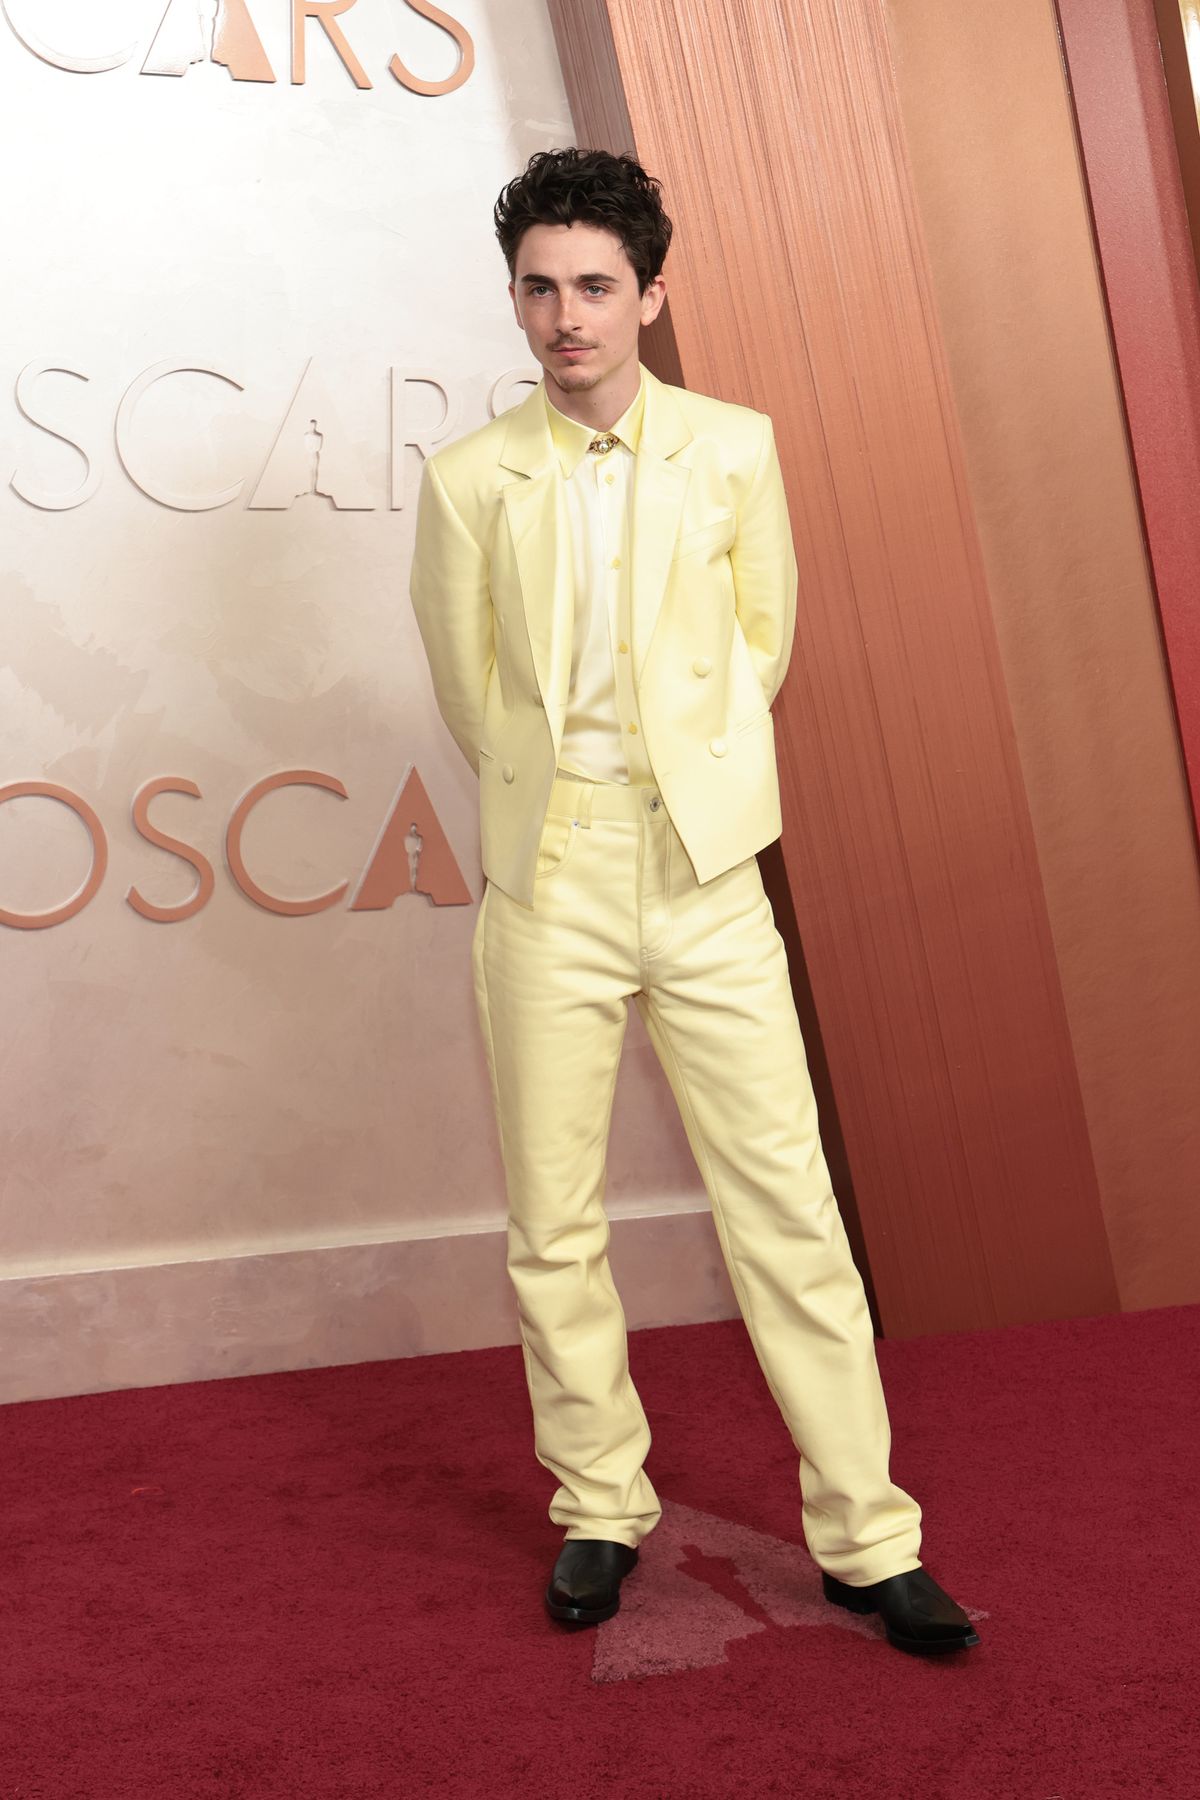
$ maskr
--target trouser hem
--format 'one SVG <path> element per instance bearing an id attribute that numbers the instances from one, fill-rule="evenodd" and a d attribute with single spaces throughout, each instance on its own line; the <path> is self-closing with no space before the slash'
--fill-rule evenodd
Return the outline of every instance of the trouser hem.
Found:
<path id="1" fill-rule="evenodd" d="M 910 1557 L 902 1560 L 898 1567 L 894 1558 L 890 1561 L 881 1561 L 872 1572 L 864 1572 L 862 1561 L 856 1561 L 851 1568 L 831 1568 L 819 1563 L 823 1571 L 849 1587 L 868 1587 L 896 1575 L 923 1567 L 918 1557 Z"/>
<path id="2" fill-rule="evenodd" d="M 574 1525 L 566 1530 L 564 1540 L 566 1542 L 583 1539 L 608 1541 L 619 1543 L 628 1548 L 637 1549 L 650 1533 L 644 1533 L 639 1537 L 630 1535 L 627 1529 L 619 1528 L 613 1525 L 602 1522 L 594 1525 Z"/>

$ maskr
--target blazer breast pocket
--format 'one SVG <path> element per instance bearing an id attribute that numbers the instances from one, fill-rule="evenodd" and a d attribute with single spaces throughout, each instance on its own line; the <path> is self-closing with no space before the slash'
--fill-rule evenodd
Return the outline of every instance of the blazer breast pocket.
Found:
<path id="1" fill-rule="evenodd" d="M 715 556 L 728 550 L 734 541 L 736 526 L 736 514 L 731 511 L 699 527 L 684 533 L 677 539 L 671 561 L 675 562 L 700 552 Z"/>

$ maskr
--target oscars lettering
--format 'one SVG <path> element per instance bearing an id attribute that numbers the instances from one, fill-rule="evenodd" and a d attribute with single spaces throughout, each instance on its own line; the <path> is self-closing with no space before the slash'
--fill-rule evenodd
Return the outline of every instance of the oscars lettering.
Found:
<path id="1" fill-rule="evenodd" d="M 140 74 L 183 77 L 197 64 L 222 64 L 234 82 L 275 83 L 277 79 L 246 0 L 169 0 L 139 70 Z M 359 90 L 374 86 L 337 19 L 352 11 L 358 0 L 282 0 L 291 25 L 291 85 L 302 85 L 306 82 L 307 27 L 317 26 Z M 129 64 L 137 53 L 137 42 L 100 54 L 84 54 L 49 42 L 40 31 L 41 0 L 0 0 L 14 35 L 35 56 L 54 67 L 76 74 L 101 74 Z M 411 94 L 440 97 L 462 87 L 473 73 L 475 58 L 473 39 L 460 22 L 428 0 L 403 0 L 404 5 L 447 35 L 457 47 L 458 65 L 443 79 L 426 81 L 393 54 L 386 71 Z M 260 13 L 266 12 L 265 0 L 255 0 Z"/>
<path id="2" fill-rule="evenodd" d="M 416 767 L 409 764 L 345 910 L 386 912 L 398 897 L 414 894 L 435 905 L 466 905 L 473 899 Z M 290 786 L 314 786 L 346 799 L 347 789 L 337 777 L 316 769 L 282 769 L 254 783 L 234 806 L 225 831 L 225 861 L 233 883 L 257 907 L 280 916 L 307 916 L 340 904 L 350 884 L 346 879 L 320 895 L 291 899 L 272 893 L 253 877 L 243 854 L 242 840 L 251 811 L 273 791 Z M 102 887 L 108 863 L 108 839 L 99 816 L 87 800 L 62 784 L 41 779 L 0 783 L 0 803 L 37 798 L 50 799 L 68 808 L 80 821 L 91 849 L 90 869 L 76 891 L 58 905 L 37 913 L 20 912 L 0 903 L 0 925 L 26 930 L 47 929 L 72 919 L 86 907 Z M 149 819 L 150 802 L 160 793 L 170 792 L 202 797 L 198 785 L 184 776 L 158 776 L 142 784 L 134 795 L 131 816 L 135 831 L 145 841 L 178 857 L 195 871 L 196 887 L 184 900 L 167 906 L 149 901 L 132 885 L 123 898 L 144 919 L 162 923 L 181 922 L 202 910 L 216 888 L 211 862 L 195 847 L 158 829 Z"/>
<path id="3" fill-rule="evenodd" d="M 351 438 L 341 424 L 336 398 L 314 358 L 308 359 L 261 467 L 212 491 L 171 489 L 156 475 L 138 441 L 137 408 L 151 387 L 179 374 L 201 374 L 224 386 L 214 388 L 214 399 L 245 385 L 233 375 L 198 360 L 167 358 L 146 369 L 129 384 L 117 405 L 113 436 L 117 459 L 131 482 L 148 498 L 176 511 L 213 511 L 241 500 L 246 510 L 285 510 L 304 497 L 320 497 L 339 511 L 373 511 L 378 504 Z M 389 510 L 402 510 L 406 497 L 404 450 L 409 446 L 424 456 L 458 429 L 463 410 L 459 395 L 444 378 L 427 368 L 392 367 L 389 372 Z M 85 471 L 76 485 L 53 490 L 37 480 L 18 462 L 7 485 L 25 503 L 46 511 L 69 511 L 92 500 L 103 482 L 97 447 L 69 434 L 61 419 L 61 404 L 50 406 L 38 386 L 46 375 L 62 374 L 86 383 L 90 376 L 61 362 L 45 359 L 28 362 L 15 380 L 16 407 L 31 426 L 70 445 L 82 460 Z M 482 397 L 488 418 L 510 407 L 540 374 L 526 367 L 509 369 L 491 381 Z M 433 425 L 420 423 L 432 405 L 441 414 Z"/>

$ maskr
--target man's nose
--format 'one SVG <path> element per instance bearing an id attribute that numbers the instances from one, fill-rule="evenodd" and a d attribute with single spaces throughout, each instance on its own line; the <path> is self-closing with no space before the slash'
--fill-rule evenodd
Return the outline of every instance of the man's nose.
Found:
<path id="1" fill-rule="evenodd" d="M 560 293 L 556 319 L 556 328 L 560 335 L 565 337 L 574 334 L 576 327 L 576 296 L 570 292 Z"/>

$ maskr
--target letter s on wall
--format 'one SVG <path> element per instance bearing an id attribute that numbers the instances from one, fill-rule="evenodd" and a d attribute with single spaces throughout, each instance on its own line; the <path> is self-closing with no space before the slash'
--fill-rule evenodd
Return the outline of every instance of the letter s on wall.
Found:
<path id="1" fill-rule="evenodd" d="M 414 75 L 404 64 L 397 55 L 393 55 L 388 65 L 389 70 L 398 81 L 412 92 L 433 96 L 445 94 L 464 85 L 473 71 L 475 60 L 474 42 L 463 26 L 429 0 L 404 0 L 410 8 L 447 32 L 456 41 L 460 54 L 459 65 L 451 76 L 439 82 L 427 82 Z"/>

